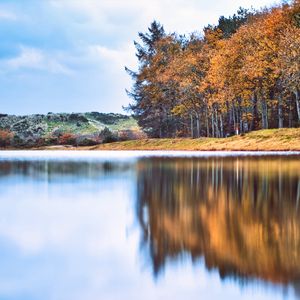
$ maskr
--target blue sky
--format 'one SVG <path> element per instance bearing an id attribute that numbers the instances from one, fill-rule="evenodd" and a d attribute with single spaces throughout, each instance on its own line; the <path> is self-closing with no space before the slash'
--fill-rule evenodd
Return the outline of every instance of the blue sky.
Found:
<path id="1" fill-rule="evenodd" d="M 161 22 L 167 31 L 184 33 L 199 31 L 207 24 L 216 23 L 220 15 L 231 15 L 241 6 L 258 8 L 275 2 L 268 0 L 217 0 L 213 1 L 201 0 L 28 0 L 0 0 L 0 113 L 21 114 L 56 112 L 79 112 L 90 111 L 113 112 L 122 112 L 122 105 L 127 105 L 130 101 L 125 92 L 125 88 L 130 88 L 131 80 L 124 71 L 125 65 L 135 70 L 137 64 L 134 52 L 133 42 L 139 31 L 145 32 L 148 25 L 155 19 Z"/>

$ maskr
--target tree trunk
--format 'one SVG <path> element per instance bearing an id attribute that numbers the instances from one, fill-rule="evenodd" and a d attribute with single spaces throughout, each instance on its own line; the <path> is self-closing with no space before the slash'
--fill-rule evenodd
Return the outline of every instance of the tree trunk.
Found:
<path id="1" fill-rule="evenodd" d="M 278 100 L 278 128 L 283 128 L 284 115 L 283 114 L 282 99 L 281 95 L 279 95 Z"/>
<path id="2" fill-rule="evenodd" d="M 251 132 L 253 130 L 257 130 L 259 127 L 259 119 L 257 105 L 257 96 L 255 92 L 252 97 L 252 119 L 250 128 Z"/>
<path id="3" fill-rule="evenodd" d="M 223 118 L 221 113 L 220 115 L 220 124 L 221 138 L 225 137 L 224 136 L 224 131 Z"/>
<path id="4" fill-rule="evenodd" d="M 237 129 L 236 122 L 235 109 L 234 102 L 232 105 L 232 109 L 233 123 L 234 126 L 233 127 L 235 134 L 236 132 L 236 127 Z"/>
<path id="5" fill-rule="evenodd" d="M 209 124 L 208 109 L 207 105 L 206 104 L 205 113 L 205 119 L 206 125 L 207 137 L 211 136 L 210 135 Z"/>
<path id="6" fill-rule="evenodd" d="M 292 100 L 290 97 L 289 102 L 289 128 L 292 128 L 293 126 L 293 115 L 292 104 Z"/>
<path id="7" fill-rule="evenodd" d="M 227 100 L 226 104 L 227 112 L 227 128 L 226 126 L 225 131 L 223 128 L 223 132 L 226 136 L 226 138 L 228 134 L 231 133 L 233 126 L 232 109 L 231 110 L 230 105 Z"/>
<path id="8" fill-rule="evenodd" d="M 243 116 L 243 112 L 240 105 L 239 106 L 239 116 L 240 132 L 243 133 L 244 133 L 244 125 Z"/>
<path id="9" fill-rule="evenodd" d="M 262 100 L 261 102 L 262 110 L 262 125 L 263 129 L 268 129 L 268 111 L 267 104 L 266 100 Z"/>
<path id="10" fill-rule="evenodd" d="M 219 138 L 220 138 L 220 132 L 218 122 L 218 113 L 217 109 L 213 110 L 215 111 L 215 121 L 216 133 L 216 137 Z"/>
<path id="11" fill-rule="evenodd" d="M 191 113 L 190 116 L 190 122 L 191 134 L 191 138 L 194 138 L 194 134 L 193 121 L 193 117 Z"/>
<path id="12" fill-rule="evenodd" d="M 198 113 L 196 119 L 197 133 L 197 137 L 199 138 L 201 134 L 200 133 L 200 117 Z"/>
<path id="13" fill-rule="evenodd" d="M 215 133 L 214 118 L 214 110 L 212 110 L 211 127 L 212 125 L 212 137 L 215 137 Z"/>
<path id="14" fill-rule="evenodd" d="M 297 111 L 298 117 L 298 121 L 300 124 L 300 102 L 299 104 L 300 100 L 300 92 L 297 88 L 295 92 L 295 96 L 296 100 L 295 98 Z"/>

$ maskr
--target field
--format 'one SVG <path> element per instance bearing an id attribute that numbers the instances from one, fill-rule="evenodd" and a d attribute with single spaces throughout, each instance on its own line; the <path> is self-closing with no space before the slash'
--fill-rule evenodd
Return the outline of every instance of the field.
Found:
<path id="1" fill-rule="evenodd" d="M 88 148 L 92 150 L 185 150 L 208 151 L 255 151 L 300 151 L 300 129 L 272 129 L 268 130 L 262 130 L 249 133 L 242 136 L 235 136 L 222 139 L 211 138 L 189 139 L 146 139 L 112 143 L 100 145 Z"/>

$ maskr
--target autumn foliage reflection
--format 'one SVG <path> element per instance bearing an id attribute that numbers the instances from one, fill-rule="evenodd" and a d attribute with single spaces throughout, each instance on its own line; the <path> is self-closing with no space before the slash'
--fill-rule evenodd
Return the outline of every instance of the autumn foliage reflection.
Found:
<path id="1" fill-rule="evenodd" d="M 138 165 L 138 200 L 137 211 L 142 230 L 143 244 L 149 247 L 151 260 L 156 275 L 165 267 L 167 261 L 178 260 L 188 254 L 194 260 L 204 257 L 207 269 L 217 268 L 221 277 L 231 276 L 246 279 L 256 278 L 272 282 L 285 284 L 300 279 L 300 163 L 299 158 L 244 158 L 180 159 L 156 159 L 140 161 Z"/>

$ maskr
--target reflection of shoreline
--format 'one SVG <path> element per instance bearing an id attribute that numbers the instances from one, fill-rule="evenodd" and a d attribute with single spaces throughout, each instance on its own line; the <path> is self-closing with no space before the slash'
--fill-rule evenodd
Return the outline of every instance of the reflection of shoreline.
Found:
<path id="1" fill-rule="evenodd" d="M 141 161 L 138 165 L 138 195 L 137 212 L 143 231 L 142 241 L 149 249 L 154 273 L 158 274 L 165 267 L 166 261 L 180 259 L 183 253 L 189 253 L 193 260 L 204 256 L 206 268 L 211 269 L 217 268 L 222 278 L 229 276 L 247 280 L 255 278 L 274 283 L 288 284 L 300 280 L 300 161 L 295 158 L 214 158 L 210 159 L 189 159 L 183 160 L 157 159 Z"/>
<path id="2" fill-rule="evenodd" d="M 105 162 L 63 161 L 16 161 L 2 160 L 0 163 L 0 179 L 9 176 L 13 176 L 13 175 L 31 178 L 37 178 L 47 176 L 48 180 L 69 176 L 76 177 L 80 174 L 80 176 L 91 179 L 93 178 L 97 179 L 101 176 L 108 174 L 118 174 L 118 175 L 131 170 L 133 166 L 131 163 L 119 162 L 113 162 L 109 161 Z"/>

